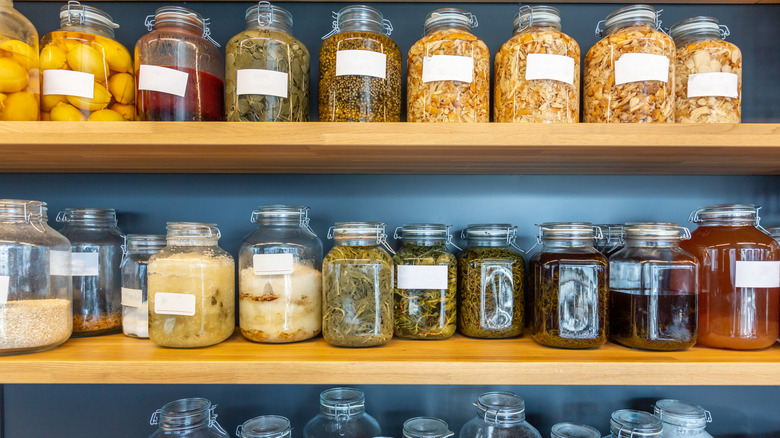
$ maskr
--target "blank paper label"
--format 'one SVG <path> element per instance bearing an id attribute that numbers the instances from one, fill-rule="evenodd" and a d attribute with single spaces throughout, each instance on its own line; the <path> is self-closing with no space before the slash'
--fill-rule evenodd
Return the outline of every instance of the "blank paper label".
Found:
<path id="1" fill-rule="evenodd" d="M 74 252 L 71 256 L 71 275 L 76 276 L 95 276 L 99 275 L 99 253 L 78 253 Z"/>
<path id="2" fill-rule="evenodd" d="M 127 288 L 121 287 L 121 305 L 128 307 L 138 308 L 142 306 L 143 302 L 142 298 L 143 294 L 142 290 L 138 289 Z"/>
<path id="3" fill-rule="evenodd" d="M 361 76 L 369 76 L 384 79 L 386 78 L 386 56 L 384 53 L 365 50 L 341 50 L 336 52 L 336 76 L 354 75 Z"/>
<path id="4" fill-rule="evenodd" d="M 742 288 L 775 288 L 780 287 L 780 262 L 774 261 L 736 261 L 735 272 L 735 286 Z"/>
<path id="5" fill-rule="evenodd" d="M 236 91 L 237 95 L 263 95 L 274 96 L 284 98 L 288 98 L 288 73 L 261 69 L 241 69 L 237 71 L 237 80 Z"/>
<path id="6" fill-rule="evenodd" d="M 293 254 L 288 253 L 286 254 L 257 254 L 253 255 L 253 267 L 255 275 L 276 275 L 293 274 L 294 258 Z"/>
<path id="7" fill-rule="evenodd" d="M 195 295 L 191 294 L 165 293 L 159 292 L 154 295 L 155 303 L 154 310 L 156 314 L 163 315 L 195 316 L 196 300 Z"/>
<path id="8" fill-rule="evenodd" d="M 574 81 L 574 74 L 575 62 L 573 58 L 567 56 L 548 54 L 529 54 L 526 67 L 526 80 L 553 80 L 573 85 Z"/>
<path id="9" fill-rule="evenodd" d="M 646 81 L 660 81 L 666 83 L 669 77 L 669 60 L 666 56 L 649 54 L 633 53 L 629 53 L 621 56 L 615 63 L 615 81 L 617 85 L 633 82 Z"/>
<path id="10" fill-rule="evenodd" d="M 738 98 L 738 77 L 735 73 L 714 72 L 689 75 L 688 81 L 688 98 L 701 97 L 711 97 L 709 96 Z"/>
<path id="11" fill-rule="evenodd" d="M 474 71 L 474 62 L 473 57 L 446 55 L 436 55 L 423 58 L 423 67 L 422 80 L 424 83 L 436 81 L 445 81 L 449 80 L 470 83 L 473 81 Z"/>
<path id="12" fill-rule="evenodd" d="M 9 290 L 10 276 L 0 276 L 0 305 L 5 304 L 7 300 Z"/>
<path id="13" fill-rule="evenodd" d="M 175 95 L 181 97 L 185 97 L 186 88 L 189 74 L 184 72 L 169 68 L 149 65 L 141 65 L 139 69 L 138 86 L 138 90 L 144 90 L 160 92 Z"/>
<path id="14" fill-rule="evenodd" d="M 43 70 L 43 95 L 61 95 L 82 97 L 92 99 L 94 94 L 94 74 L 67 70 Z"/>
<path id="15" fill-rule="evenodd" d="M 52 250 L 49 254 L 50 275 L 55 276 L 71 276 L 71 253 L 68 251 L 62 251 Z"/>
<path id="16" fill-rule="evenodd" d="M 448 266 L 431 266 L 409 265 L 399 265 L 397 272 L 397 289 L 448 289 Z"/>

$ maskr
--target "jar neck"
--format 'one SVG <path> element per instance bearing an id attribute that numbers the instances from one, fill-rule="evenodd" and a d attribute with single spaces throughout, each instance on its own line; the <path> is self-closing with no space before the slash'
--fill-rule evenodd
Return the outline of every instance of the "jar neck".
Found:
<path id="1" fill-rule="evenodd" d="M 510 246 L 505 239 L 497 240 L 491 239 L 487 239 L 471 238 L 467 241 L 469 247 L 508 247 Z"/>
<path id="2" fill-rule="evenodd" d="M 479 412 L 478 415 L 481 419 L 487 423 L 505 426 L 511 426 L 519 424 L 525 422 L 525 413 L 523 412 L 509 415 L 507 414 L 497 414 L 497 415 L 493 412 Z"/>
<path id="3" fill-rule="evenodd" d="M 218 239 L 207 237 L 181 236 L 175 237 L 167 237 L 167 246 L 190 246 L 194 247 L 211 246 L 218 246 Z"/>
<path id="4" fill-rule="evenodd" d="M 529 32 L 556 31 L 559 32 L 561 31 L 561 27 L 560 23 L 548 22 L 542 22 L 540 23 L 536 23 L 530 26 L 523 28 L 515 27 L 514 34 Z"/>
<path id="5" fill-rule="evenodd" d="M 679 240 L 677 239 L 672 240 L 662 239 L 641 239 L 627 238 L 624 242 L 625 247 L 663 247 L 674 248 L 679 247 Z"/>
<path id="6" fill-rule="evenodd" d="M 590 248 L 594 248 L 594 241 L 591 239 L 565 239 L 557 239 L 553 240 L 543 240 L 543 247 L 547 249 L 574 248 L 580 248 L 585 249 Z"/>
<path id="7" fill-rule="evenodd" d="M 702 221 L 697 225 L 701 227 L 712 226 L 718 226 L 741 227 L 753 227 L 757 224 L 755 218 L 751 219 L 745 218 L 713 218 L 715 219 L 700 220 Z"/>
<path id="8" fill-rule="evenodd" d="M 302 228 L 301 218 L 299 216 L 281 217 L 261 217 L 263 216 L 257 218 L 257 225 L 259 228 L 268 227 L 301 228 Z"/>
<path id="9" fill-rule="evenodd" d="M 115 38 L 114 30 L 108 27 L 98 26 L 93 26 L 81 24 L 61 24 L 61 29 L 59 30 L 66 31 L 83 33 L 101 36 L 111 39 Z"/>
<path id="10" fill-rule="evenodd" d="M 472 32 L 472 28 L 470 24 L 455 20 L 449 20 L 445 21 L 443 20 L 436 23 L 430 24 L 430 25 L 426 23 L 424 32 L 425 36 L 427 36 L 433 33 L 445 30 L 449 30 L 460 31 L 470 33 Z"/>
<path id="11" fill-rule="evenodd" d="M 680 35 L 674 41 L 676 46 L 682 46 L 687 45 L 693 43 L 704 41 L 722 41 L 721 35 L 720 31 L 708 31 L 704 32 L 698 32 Z"/>
<path id="12" fill-rule="evenodd" d="M 159 428 L 166 431 L 187 431 L 209 427 L 210 419 L 210 412 L 207 408 L 203 410 L 189 415 L 176 415 L 168 416 L 163 413 L 160 414 Z"/>
<path id="13" fill-rule="evenodd" d="M 402 239 L 402 247 L 407 246 L 416 246 L 437 247 L 446 248 L 446 239 L 426 237 L 412 237 L 406 238 L 406 237 Z"/>
<path id="14" fill-rule="evenodd" d="M 292 35 L 292 28 L 280 23 L 275 22 L 270 24 L 260 24 L 255 21 L 253 22 L 246 22 L 246 30 L 254 30 L 273 31 L 280 32 Z"/>
<path id="15" fill-rule="evenodd" d="M 343 8 L 339 11 L 337 18 L 337 26 L 339 33 L 346 32 L 370 32 L 385 35 L 384 21 L 382 13 L 371 7 L 363 5 L 356 5 Z"/>
<path id="16" fill-rule="evenodd" d="M 176 31 L 185 33 L 190 34 L 194 36 L 203 36 L 203 27 L 194 24 L 181 22 L 165 22 L 163 23 L 155 23 L 154 28 L 155 31 Z"/>
<path id="17" fill-rule="evenodd" d="M 273 6 L 265 2 L 261 4 L 250 7 L 245 14 L 246 30 L 262 30 L 283 32 L 288 34 L 292 34 L 292 26 L 293 24 L 292 15 L 286 10 L 277 6 Z"/>
<path id="18" fill-rule="evenodd" d="M 382 243 L 378 239 L 374 238 L 363 237 L 355 236 L 357 237 L 341 238 L 334 238 L 334 245 L 339 246 L 378 246 Z"/>

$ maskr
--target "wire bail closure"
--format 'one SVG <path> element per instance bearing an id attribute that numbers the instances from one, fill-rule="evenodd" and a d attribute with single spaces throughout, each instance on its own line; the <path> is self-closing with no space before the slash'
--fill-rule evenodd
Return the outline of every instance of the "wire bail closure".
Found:
<path id="1" fill-rule="evenodd" d="M 258 2 L 258 10 L 257 21 L 260 26 L 269 26 L 272 22 L 272 8 L 270 2 L 262 0 Z"/>
<path id="2" fill-rule="evenodd" d="M 654 25 L 654 29 L 659 30 L 663 32 L 669 34 L 661 27 L 662 21 L 660 17 L 664 9 L 659 9 L 655 11 Z M 605 29 L 604 27 L 606 20 L 600 20 L 597 24 L 595 30 L 595 36 L 602 37 Z"/>
<path id="3" fill-rule="evenodd" d="M 67 6 L 68 24 L 73 24 L 74 22 L 70 19 L 73 17 L 78 17 L 78 24 L 84 25 L 86 19 L 83 6 L 81 5 L 79 1 L 73 0 L 68 0 Z M 79 12 L 75 11 L 77 7 Z"/>
<path id="4" fill-rule="evenodd" d="M 203 34 L 203 38 L 207 40 L 219 48 L 221 45 L 211 37 L 210 22 L 210 18 L 204 18 L 203 22 L 204 28 Z"/>
<path id="5" fill-rule="evenodd" d="M 155 23 L 155 15 L 147 15 L 145 19 L 144 24 L 149 32 L 153 31 Z"/>
<path id="6" fill-rule="evenodd" d="M 725 25 L 719 25 L 720 35 L 721 33 L 721 39 L 724 39 L 730 35 L 730 31 L 728 27 Z"/>
<path id="7" fill-rule="evenodd" d="M 523 30 L 533 25 L 534 22 L 533 17 L 533 8 L 528 5 L 521 4 L 518 9 L 518 14 L 519 30 Z M 521 19 L 524 15 L 528 15 L 527 24 L 523 24 L 527 21 Z"/>
<path id="8" fill-rule="evenodd" d="M 331 11 L 332 16 L 333 20 L 332 25 L 332 30 L 320 39 L 324 40 L 338 33 L 339 33 L 340 30 L 338 22 L 338 12 L 334 11 Z"/>

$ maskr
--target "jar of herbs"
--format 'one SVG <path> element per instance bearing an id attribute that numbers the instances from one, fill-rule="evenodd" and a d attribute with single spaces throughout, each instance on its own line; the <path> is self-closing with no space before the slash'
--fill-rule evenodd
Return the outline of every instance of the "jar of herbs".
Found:
<path id="1" fill-rule="evenodd" d="M 610 434 L 607 438 L 635 438 L 639 437 L 646 438 L 662 438 L 662 423 L 658 418 L 648 412 L 626 409 L 612 412 L 610 423 Z"/>
<path id="2" fill-rule="evenodd" d="M 128 234 L 125 239 L 124 254 L 121 265 L 122 285 L 121 293 L 122 297 L 122 327 L 124 335 L 135 338 L 148 338 L 148 314 L 149 310 L 148 301 L 148 283 L 147 279 L 149 258 L 166 246 L 165 236 L 150 234 Z"/>
<path id="3" fill-rule="evenodd" d="M 526 421 L 524 399 L 510 392 L 489 392 L 481 395 L 474 404 L 477 409 L 477 415 L 466 423 L 460 430 L 459 438 L 541 438 L 541 433 Z"/>
<path id="4" fill-rule="evenodd" d="M 274 415 L 263 415 L 251 419 L 238 426 L 236 430 L 236 438 L 290 438 L 292 427 L 290 421 L 286 417 Z"/>
<path id="5" fill-rule="evenodd" d="M 680 400 L 668 399 L 664 399 L 656 402 L 654 406 L 654 415 L 660 419 L 663 424 L 663 438 L 713 438 L 705 429 L 707 424 L 713 420 L 710 413 L 698 405 Z"/>
<path id="6" fill-rule="evenodd" d="M 306 424 L 303 430 L 303 438 L 356 438 L 377 437 L 381 435 L 380 425 L 374 418 L 365 411 L 365 396 L 361 390 L 353 388 L 343 387 L 341 388 L 333 388 L 323 391 L 320 395 L 320 412 Z"/>
<path id="7" fill-rule="evenodd" d="M 150 420 L 150 425 L 157 425 L 159 429 L 149 436 L 149 438 L 179 437 L 188 438 L 229 438 L 228 434 L 217 422 L 216 405 L 212 405 L 209 400 L 202 398 L 187 398 L 170 402 L 154 412 Z"/>
<path id="8" fill-rule="evenodd" d="M 440 419 L 432 417 L 415 417 L 405 421 L 403 425 L 403 434 L 404 438 L 448 438 L 454 436 L 453 432 L 449 430 L 448 424 L 444 421 Z"/>
<path id="9" fill-rule="evenodd" d="M 600 432 L 596 429 L 588 425 L 566 422 L 562 423 L 558 423 L 552 426 L 550 436 L 552 438 L 601 438 Z"/>
<path id="10" fill-rule="evenodd" d="M 32 23 L 23 15 L 14 8 L 12 0 L 0 0 L 0 93 L 4 96 L 0 108 L 0 121 L 34 121 L 39 120 L 40 83 L 39 76 L 39 53 L 38 34 Z"/>

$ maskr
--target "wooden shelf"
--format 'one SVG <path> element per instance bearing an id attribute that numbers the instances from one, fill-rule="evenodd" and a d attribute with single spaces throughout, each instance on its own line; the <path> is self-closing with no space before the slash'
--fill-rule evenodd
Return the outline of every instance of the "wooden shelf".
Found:
<path id="1" fill-rule="evenodd" d="M 0 172 L 133 173 L 354 173 L 563 174 L 780 174 L 780 124 L 664 125 L 619 125 L 597 124 L 556 125 L 503 124 L 325 123 L 226 123 L 136 122 L 132 123 L 0 122 Z"/>
<path id="2" fill-rule="evenodd" d="M 780 3 L 780 0 L 649 0 L 642 3 L 657 4 L 703 4 L 707 5 L 714 4 L 773 4 Z M 483 3 L 518 3 L 514 0 L 425 0 L 434 3 L 458 3 L 462 2 Z M 572 3 L 581 4 L 606 3 L 625 4 L 626 0 L 556 0 L 555 3 Z M 235 0 L 190 0 L 200 2 L 226 2 Z M 542 0 L 530 0 L 523 3 L 548 3 Z M 51 2 L 55 1 L 59 2 L 62 0 L 26 0 L 37 2 Z M 388 0 L 364 0 L 364 3 L 382 2 Z M 392 0 L 395 2 L 416 2 L 421 0 Z M 285 0 L 292 2 L 313 2 L 313 0 Z M 125 2 L 140 2 L 149 0 L 122 0 Z M 108 2 L 117 0 L 92 0 L 98 2 Z M 332 0 L 336 2 L 347 2 L 353 0 Z"/>

